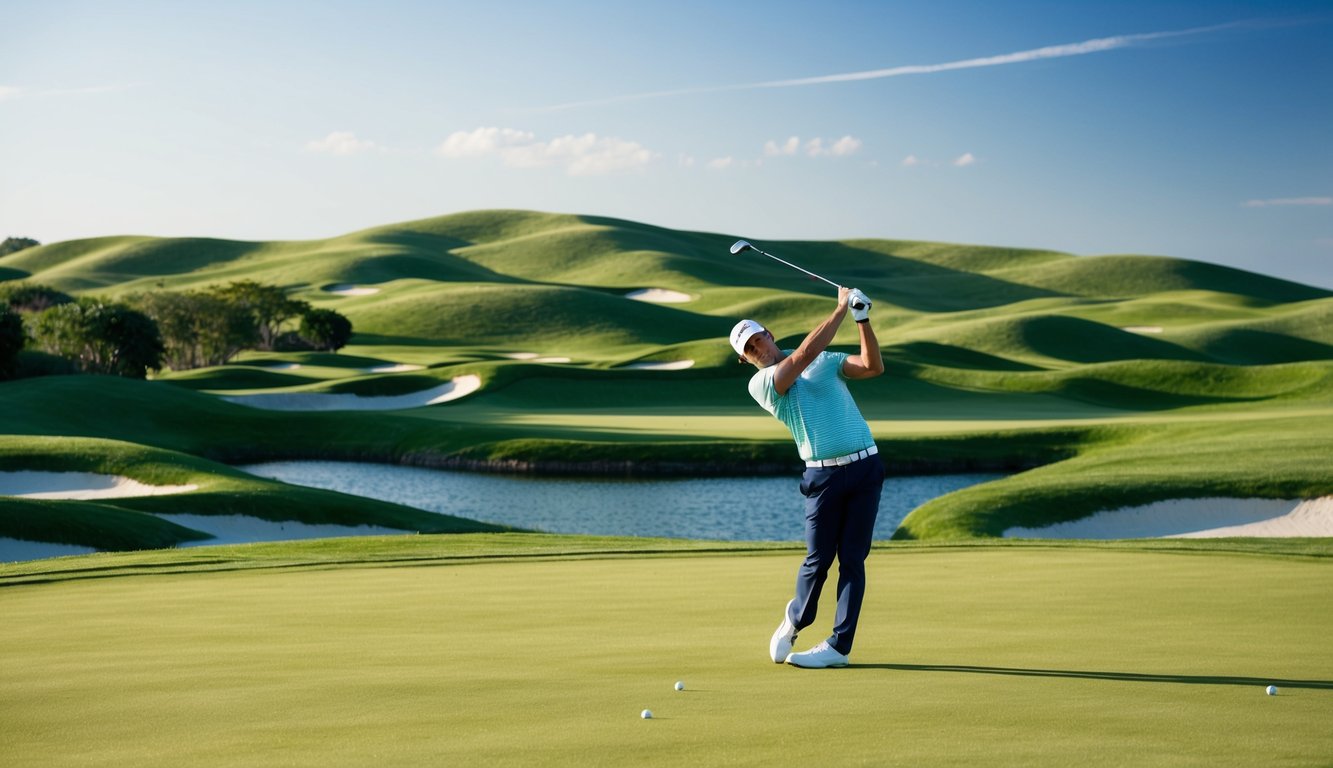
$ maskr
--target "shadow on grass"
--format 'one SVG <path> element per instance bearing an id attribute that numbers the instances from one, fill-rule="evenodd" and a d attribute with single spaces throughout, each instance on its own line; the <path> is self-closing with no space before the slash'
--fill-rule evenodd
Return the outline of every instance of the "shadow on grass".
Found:
<path id="1" fill-rule="evenodd" d="M 852 664 L 848 669 L 877 669 L 912 672 L 946 672 L 1030 677 L 1051 677 L 1132 682 L 1217 685 L 1262 686 L 1274 685 L 1278 687 L 1333 690 L 1333 681 L 1227 676 L 1153 674 L 1140 673 L 1013 668 L 961 665 L 875 664 Z"/>

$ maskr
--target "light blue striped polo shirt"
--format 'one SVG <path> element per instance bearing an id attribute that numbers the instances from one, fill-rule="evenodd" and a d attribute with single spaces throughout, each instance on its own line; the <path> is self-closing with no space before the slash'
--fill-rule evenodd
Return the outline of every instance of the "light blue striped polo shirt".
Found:
<path id="1" fill-rule="evenodd" d="M 795 439 L 801 458 L 806 461 L 833 458 L 857 452 L 873 445 L 873 438 L 869 428 L 847 388 L 842 366 L 848 354 L 825 350 L 801 374 L 784 395 L 778 395 L 774 381 L 777 364 L 758 370 L 748 384 L 749 393 L 761 406 L 785 424 Z M 792 350 L 784 350 L 789 356 Z"/>

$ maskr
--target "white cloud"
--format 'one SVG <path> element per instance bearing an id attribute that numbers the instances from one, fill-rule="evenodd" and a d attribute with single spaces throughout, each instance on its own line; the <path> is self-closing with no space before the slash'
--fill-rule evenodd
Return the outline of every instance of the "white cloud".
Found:
<path id="1" fill-rule="evenodd" d="M 919 165 L 922 161 L 914 154 L 910 154 L 901 161 L 901 165 L 905 167 L 911 167 Z"/>
<path id="2" fill-rule="evenodd" d="M 807 154 L 812 157 L 828 155 L 837 157 L 851 155 L 858 151 L 863 144 L 860 140 L 848 135 L 837 140 L 827 147 L 823 145 L 822 139 L 816 138 L 807 143 L 806 148 Z"/>
<path id="3" fill-rule="evenodd" d="M 306 145 L 306 151 L 345 156 L 375 149 L 377 145 L 373 141 L 357 139 L 353 132 L 334 131 L 322 139 L 309 141 Z"/>
<path id="4" fill-rule="evenodd" d="M 763 147 L 763 154 L 768 157 L 793 156 L 802 151 L 809 157 L 834 156 L 845 156 L 853 154 L 859 150 L 862 145 L 862 141 L 847 134 L 826 146 L 824 138 L 816 137 L 808 140 L 803 144 L 798 136 L 791 136 L 780 144 L 774 140 L 766 141 Z"/>
<path id="5" fill-rule="evenodd" d="M 730 156 L 715 158 L 708 162 L 707 167 L 712 170 L 723 170 L 732 167 L 735 163 L 734 158 Z"/>
<path id="6" fill-rule="evenodd" d="M 0 86 L 0 102 L 17 98 L 23 93 L 21 88 L 10 86 Z"/>
<path id="7" fill-rule="evenodd" d="M 519 147 L 531 144 L 535 139 L 535 134 L 507 128 L 489 127 L 480 127 L 471 132 L 459 131 L 453 133 L 436 149 L 437 154 L 450 158 L 482 156 L 496 153 L 507 147 Z"/>
<path id="8" fill-rule="evenodd" d="M 1253 199 L 1243 203 L 1244 207 L 1256 208 L 1282 206 L 1328 206 L 1333 205 L 1333 197 L 1303 197 L 1298 198 Z"/>
<path id="9" fill-rule="evenodd" d="M 796 154 L 800 146 L 800 142 L 799 138 L 795 136 L 790 136 L 781 146 L 771 139 L 765 143 L 763 151 L 765 156 L 787 156 Z"/>
<path id="10" fill-rule="evenodd" d="M 973 154 L 969 152 L 962 155 L 954 159 L 951 164 L 956 167 L 965 167 L 975 164 L 976 160 Z"/>
<path id="11" fill-rule="evenodd" d="M 600 137 L 593 133 L 557 137 L 548 141 L 537 139 L 535 133 L 508 128 L 482 127 L 469 132 L 461 130 L 452 134 L 436 148 L 436 154 L 448 158 L 499 156 L 505 166 L 517 168 L 563 167 L 568 175 L 599 175 L 640 168 L 657 160 L 658 154 L 637 143 L 612 137 Z"/>

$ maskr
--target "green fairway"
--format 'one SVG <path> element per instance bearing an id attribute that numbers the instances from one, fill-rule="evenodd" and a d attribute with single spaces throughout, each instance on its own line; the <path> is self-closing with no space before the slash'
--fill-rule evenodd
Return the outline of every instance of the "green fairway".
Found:
<path id="1" fill-rule="evenodd" d="M 1325 765 L 1332 754 L 1333 615 L 1326 609 L 1333 578 L 1326 546 L 1301 556 L 1226 551 L 1228 542 L 1147 547 L 882 547 L 868 561 L 871 585 L 851 669 L 804 672 L 766 660 L 766 644 L 791 587 L 799 551 L 768 548 L 689 553 L 701 545 L 503 535 L 365 540 L 386 561 L 358 560 L 339 542 L 227 548 L 218 559 L 248 570 L 211 571 L 199 552 L 110 555 L 0 568 L 0 647 L 5 648 L 0 700 L 5 766 L 104 765 L 712 765 L 827 764 L 834 757 L 849 765 Z M 804 648 L 828 632 L 831 603 L 797 642 Z M 262 567 L 263 551 L 300 561 L 308 568 Z M 173 573 L 168 561 L 191 559 L 199 571 Z M 333 547 L 352 560 L 339 565 L 316 554 Z M 44 569 L 51 583 L 15 583 Z"/>
<path id="2" fill-rule="evenodd" d="M 0 470 L 114 469 L 143 482 L 183 476 L 200 490 L 153 500 L 0 505 L 0 535 L 105 548 L 189 539 L 189 531 L 153 530 L 141 514 L 173 510 L 316 522 L 363 523 L 416 531 L 485 530 L 461 520 L 437 526 L 414 511 L 239 477 L 224 465 L 282 459 L 321 459 L 590 475 L 791 473 L 800 470 L 789 434 L 746 395 L 750 369 L 737 364 L 724 335 L 741 316 L 762 319 L 782 344 L 795 345 L 831 308 L 828 288 L 764 258 L 729 255 L 731 237 L 595 216 L 492 209 L 392 224 L 321 240 L 248 242 L 193 238 L 111 237 L 47 244 L 0 257 L 0 274 L 83 295 L 122 297 L 145 291 L 196 290 L 246 279 L 285 287 L 293 298 L 346 315 L 356 333 L 340 353 L 247 351 L 225 366 L 157 373 L 150 382 L 91 376 L 47 376 L 0 382 Z M 1045 250 L 889 240 L 765 243 L 777 253 L 868 292 L 888 374 L 852 387 L 890 473 L 1032 470 L 944 497 L 915 510 L 899 537 L 942 540 L 998 536 L 1007 528 L 1055 523 L 1110 509 L 1182 497 L 1315 498 L 1333 493 L 1333 292 L 1196 261 L 1131 255 L 1081 257 Z M 222 398 L 249 394 L 395 396 L 435 391 L 463 378 L 478 387 L 447 403 L 387 410 L 261 411 Z M 101 509 L 138 524 L 133 535 L 104 535 L 86 521 Z M 690 300 L 661 304 L 634 298 L 643 288 L 677 292 Z M 856 335 L 847 323 L 833 347 L 848 350 Z M 635 370 L 643 362 L 682 366 L 664 370 Z M 26 351 L 35 371 L 52 363 Z"/>

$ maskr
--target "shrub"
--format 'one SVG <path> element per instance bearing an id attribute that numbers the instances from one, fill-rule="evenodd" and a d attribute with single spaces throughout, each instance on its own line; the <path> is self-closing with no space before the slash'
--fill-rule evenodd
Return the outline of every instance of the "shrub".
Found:
<path id="1" fill-rule="evenodd" d="M 28 248 L 40 245 L 40 243 L 35 239 L 23 237 L 8 237 L 2 242 L 0 242 L 0 257 Z"/>
<path id="2" fill-rule="evenodd" d="M 326 309 L 313 309 L 303 315 L 300 327 L 300 336 L 310 343 L 316 349 L 327 351 L 335 351 L 346 345 L 352 336 L 352 324 L 348 319 L 335 311 Z"/>
<path id="3" fill-rule="evenodd" d="M 167 292 L 134 295 L 129 300 L 132 306 L 145 314 L 155 322 L 161 336 L 164 349 L 163 360 L 173 371 L 224 364 L 243 349 L 254 346 L 258 339 L 257 331 L 247 311 L 212 294 L 188 291 L 179 293 Z"/>
<path id="4" fill-rule="evenodd" d="M 15 374 L 17 358 L 25 343 L 26 337 L 21 317 L 7 306 L 0 303 L 0 379 L 12 378 Z"/>
<path id="5" fill-rule="evenodd" d="M 24 282 L 0 284 L 0 303 L 20 312 L 41 312 L 50 307 L 73 302 L 73 297 L 48 286 Z"/>
<path id="6" fill-rule="evenodd" d="M 261 284 L 255 281 L 245 280 L 230 283 L 225 286 L 215 288 L 210 291 L 213 295 L 247 313 L 252 320 L 258 336 L 258 349 L 271 351 L 283 323 L 310 310 L 310 305 L 304 301 L 289 299 L 281 287 Z"/>
<path id="7" fill-rule="evenodd" d="M 149 317 L 126 306 L 89 298 L 81 298 L 76 302 L 53 307 L 37 315 L 33 327 L 33 337 L 45 351 L 71 359 L 85 372 L 118 375 L 133 378 L 145 378 L 148 370 L 160 368 L 163 350 L 161 337 L 156 326 Z"/>

